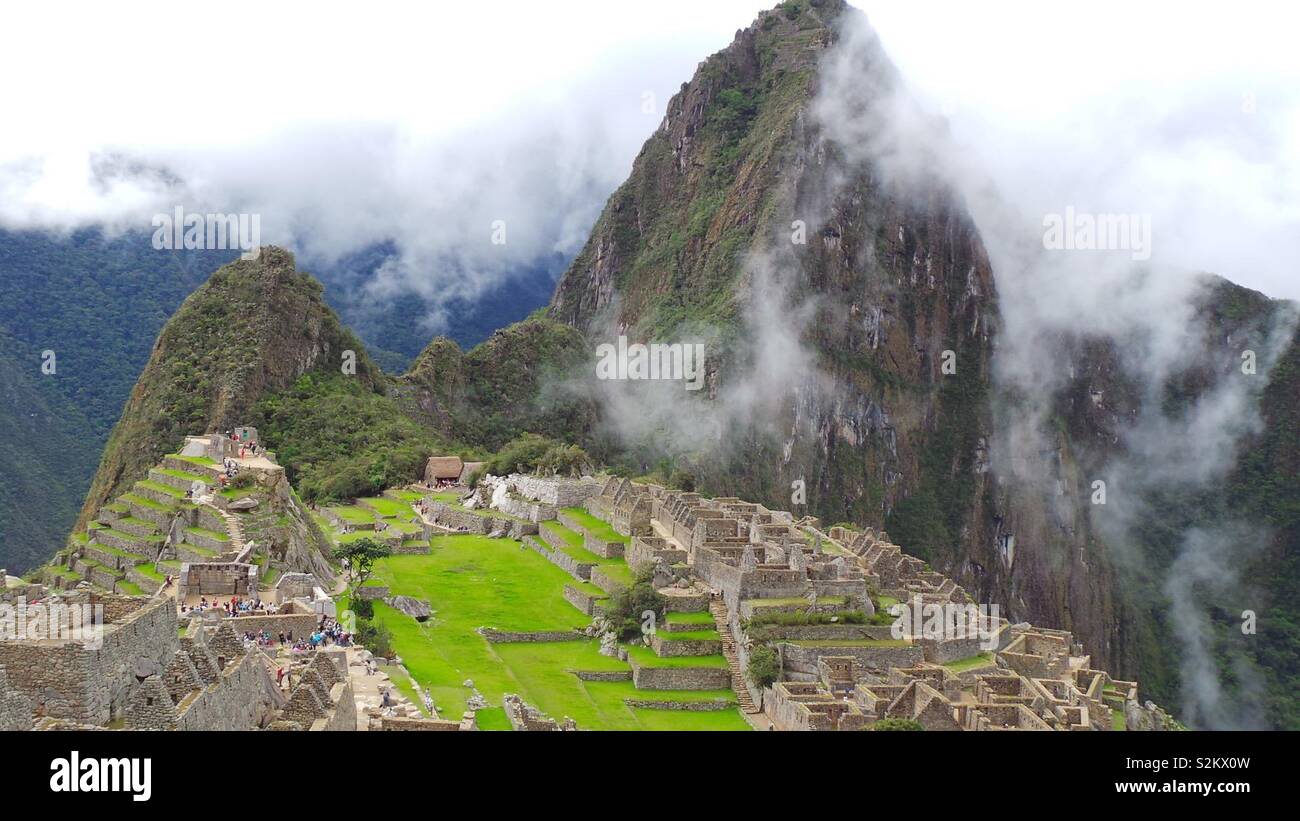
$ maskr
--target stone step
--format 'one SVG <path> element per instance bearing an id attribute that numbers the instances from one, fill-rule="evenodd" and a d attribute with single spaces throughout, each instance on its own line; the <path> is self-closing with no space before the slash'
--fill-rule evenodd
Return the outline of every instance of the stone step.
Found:
<path id="1" fill-rule="evenodd" d="M 709 609 L 714 618 L 721 640 L 724 658 L 726 659 L 731 678 L 732 688 L 735 692 L 742 712 L 749 714 L 757 714 L 761 711 L 754 702 L 748 688 L 744 683 L 743 674 L 736 652 L 736 644 L 730 627 L 729 614 L 724 604 L 717 598 L 709 603 Z"/>
<path id="2" fill-rule="evenodd" d="M 180 471 L 167 468 L 155 468 L 150 468 L 148 476 L 150 481 L 173 488 L 182 492 L 190 489 L 196 481 L 208 487 L 215 483 L 215 478 L 188 471 Z"/>

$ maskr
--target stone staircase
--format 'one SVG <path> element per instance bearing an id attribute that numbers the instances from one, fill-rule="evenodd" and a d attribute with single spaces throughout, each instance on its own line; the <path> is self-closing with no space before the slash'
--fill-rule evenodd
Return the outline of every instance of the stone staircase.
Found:
<path id="1" fill-rule="evenodd" d="M 237 516 L 219 507 L 210 499 L 206 499 L 199 502 L 214 510 L 224 522 L 231 542 L 230 551 L 237 556 L 243 552 L 245 545 L 245 540 L 241 522 Z"/>
<path id="2" fill-rule="evenodd" d="M 732 688 L 735 692 L 742 712 L 751 715 L 761 713 L 760 709 L 754 702 L 744 678 L 744 674 L 738 658 L 736 643 L 730 624 L 729 614 L 725 604 L 720 597 L 715 596 L 710 601 L 709 608 L 715 622 L 721 641 L 723 654 L 726 660 L 731 674 Z"/>

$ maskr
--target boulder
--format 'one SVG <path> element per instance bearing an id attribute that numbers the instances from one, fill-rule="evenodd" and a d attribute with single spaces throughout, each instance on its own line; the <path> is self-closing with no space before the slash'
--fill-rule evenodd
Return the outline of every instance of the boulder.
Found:
<path id="1" fill-rule="evenodd" d="M 385 603 L 405 614 L 412 617 L 421 622 L 425 621 L 430 617 L 432 610 L 430 603 L 409 596 L 397 595 L 384 599 Z"/>

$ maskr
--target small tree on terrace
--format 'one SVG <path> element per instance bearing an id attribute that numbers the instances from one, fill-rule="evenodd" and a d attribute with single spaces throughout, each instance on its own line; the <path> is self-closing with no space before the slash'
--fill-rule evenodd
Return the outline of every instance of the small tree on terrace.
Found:
<path id="1" fill-rule="evenodd" d="M 357 591 L 369 579 L 376 561 L 391 555 L 391 547 L 369 538 L 361 538 L 354 541 L 338 545 L 334 551 L 334 557 L 341 561 L 345 561 L 351 597 L 355 600 Z"/>

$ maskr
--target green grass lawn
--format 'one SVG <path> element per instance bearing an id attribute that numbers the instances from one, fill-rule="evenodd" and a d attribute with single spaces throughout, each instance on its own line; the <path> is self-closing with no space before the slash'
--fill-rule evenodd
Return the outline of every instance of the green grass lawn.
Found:
<path id="1" fill-rule="evenodd" d="M 374 497 L 357 500 L 378 512 L 381 516 L 388 517 L 400 516 L 411 517 L 415 514 L 411 508 L 410 504 L 382 497 Z"/>
<path id="2" fill-rule="evenodd" d="M 640 666 L 654 668 L 725 668 L 727 664 L 725 659 L 722 655 L 661 657 L 656 655 L 650 648 L 635 645 L 626 647 L 630 659 L 634 660 Z"/>
<path id="3" fill-rule="evenodd" d="M 186 456 L 178 454 L 171 454 L 172 458 L 183 461 L 199 466 L 214 466 L 218 463 L 208 457 L 196 456 Z"/>
<path id="4" fill-rule="evenodd" d="M 769 607 L 810 606 L 809 599 L 802 597 L 786 597 L 784 598 L 771 598 L 747 600 L 751 608 L 758 609 Z M 819 596 L 816 603 L 820 606 L 841 606 L 845 604 L 845 598 L 838 596 Z"/>
<path id="5" fill-rule="evenodd" d="M 575 676 L 573 670 L 630 671 L 626 662 L 600 655 L 598 640 L 534 643 L 490 644 L 474 631 L 479 625 L 514 631 L 565 630 L 584 626 L 589 620 L 562 598 L 563 586 L 574 582 L 568 574 L 514 540 L 458 535 L 432 538 L 430 554 L 394 556 L 378 562 L 374 578 L 389 586 L 392 592 L 427 599 L 435 612 L 424 625 L 377 601 L 375 612 L 393 634 L 393 646 L 414 678 L 430 692 L 443 718 L 458 720 L 471 693 L 461 683 L 471 678 L 492 709 L 478 714 L 484 729 L 503 729 L 508 725 L 499 707 L 503 694 L 513 692 L 557 720 L 569 715 L 585 729 L 745 729 L 747 725 L 736 709 L 718 713 L 632 709 L 623 702 L 627 698 L 659 698 L 678 701 L 700 698 L 735 698 L 731 692 L 697 693 L 637 691 L 631 682 L 586 682 Z"/>
<path id="6" fill-rule="evenodd" d="M 387 519 L 385 522 L 389 530 L 395 531 L 406 535 L 418 533 L 422 533 L 424 527 L 420 524 L 392 519 Z"/>
<path id="7" fill-rule="evenodd" d="M 413 682 L 397 665 L 382 663 L 378 667 L 389 676 L 392 683 L 404 697 L 418 708 L 421 715 L 427 716 L 422 697 L 417 693 Z"/>
<path id="8" fill-rule="evenodd" d="M 697 630 L 695 631 L 659 631 L 657 634 L 661 640 L 667 641 L 682 640 L 720 640 L 720 636 L 717 630 Z"/>
<path id="9" fill-rule="evenodd" d="M 195 527 L 186 528 L 186 532 L 206 537 L 215 540 L 225 542 L 231 540 L 228 534 L 203 528 Z"/>
<path id="10" fill-rule="evenodd" d="M 170 477 L 184 480 L 188 482 L 198 482 L 206 484 L 210 484 L 213 480 L 210 475 L 202 475 L 190 472 L 167 468 L 156 468 L 157 472 Z"/>
<path id="11" fill-rule="evenodd" d="M 327 508 L 332 512 L 345 521 L 351 524 L 363 524 L 375 522 L 375 512 L 355 506 L 347 505 Z"/>
<path id="12" fill-rule="evenodd" d="M 711 626 L 715 625 L 715 620 L 712 614 L 706 611 L 700 611 L 698 612 L 670 612 L 666 614 L 666 621 L 671 624 L 709 625 Z"/>
<path id="13" fill-rule="evenodd" d="M 713 711 L 692 713 L 692 723 L 691 730 L 728 731 L 746 731 L 751 729 L 738 711 L 739 710 Z M 682 730 L 680 714 L 676 711 L 639 708 L 634 708 L 633 713 L 643 728 L 649 730 Z"/>
<path id="14" fill-rule="evenodd" d="M 968 670 L 975 669 L 991 665 L 994 663 L 992 655 L 988 653 L 982 653 L 975 656 L 943 663 L 943 666 L 956 673 L 960 673 Z"/>
<path id="15" fill-rule="evenodd" d="M 136 483 L 136 486 L 165 494 L 177 500 L 181 499 L 185 496 L 185 492 L 177 489 L 170 486 L 149 480 L 142 480 Z"/>
<path id="16" fill-rule="evenodd" d="M 628 544 L 630 539 L 614 530 L 612 526 L 592 515 L 583 508 L 569 507 L 562 510 L 571 517 L 588 532 L 592 535 L 603 540 Z"/>

